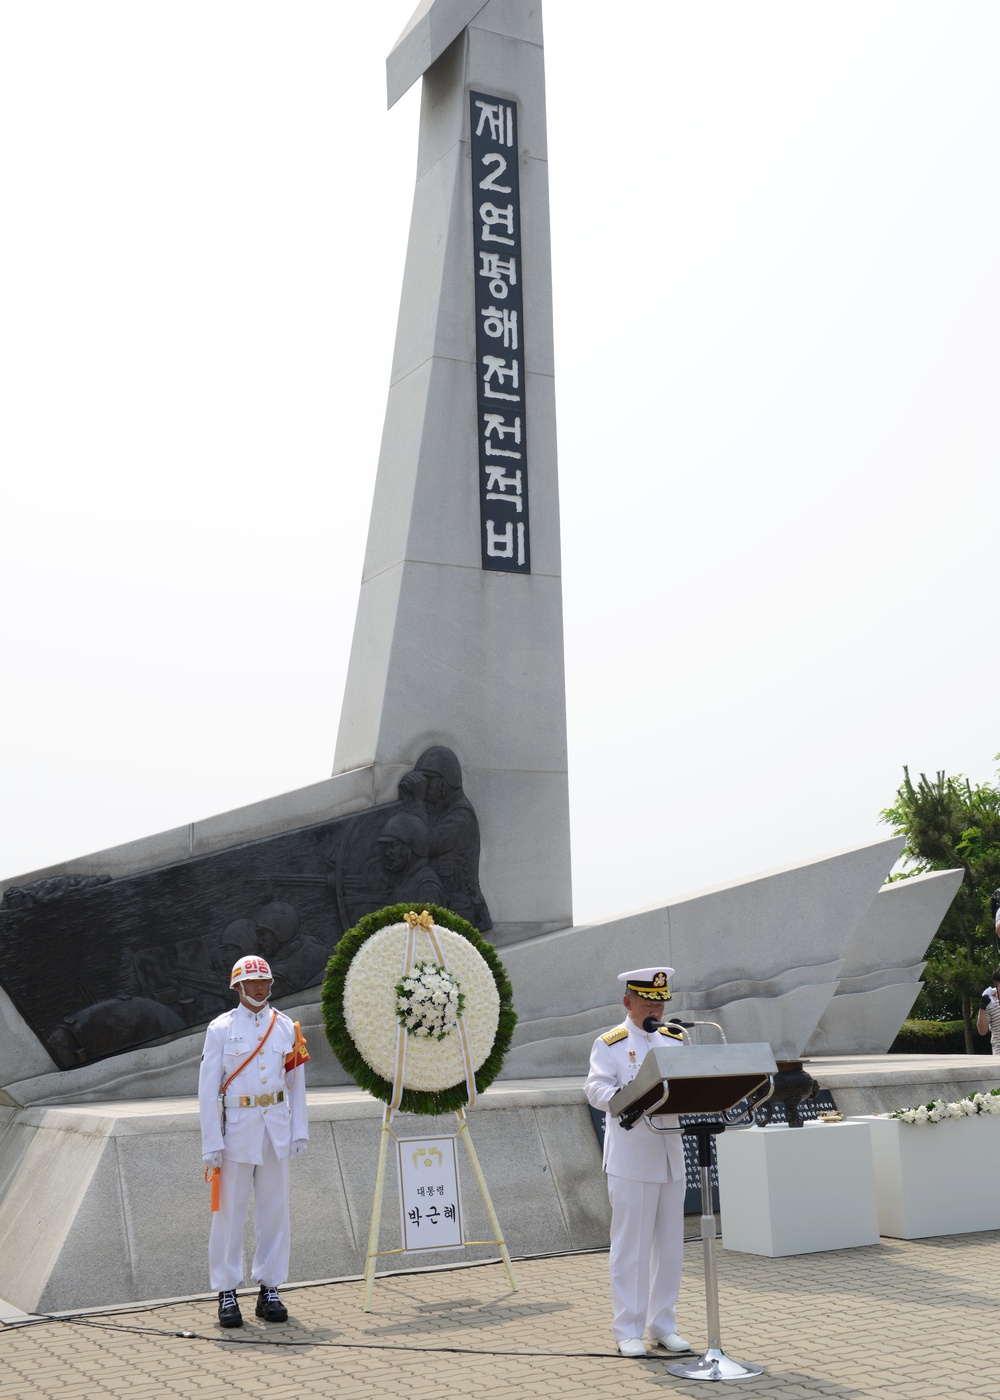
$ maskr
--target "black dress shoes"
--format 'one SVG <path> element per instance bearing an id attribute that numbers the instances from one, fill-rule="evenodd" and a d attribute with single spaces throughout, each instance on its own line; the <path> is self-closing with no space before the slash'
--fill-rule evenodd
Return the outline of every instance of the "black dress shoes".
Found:
<path id="1" fill-rule="evenodd" d="M 287 1309 L 281 1301 L 277 1287 L 261 1284 L 255 1310 L 256 1316 L 267 1322 L 283 1323 L 287 1321 L 288 1317 Z"/>
<path id="2" fill-rule="evenodd" d="M 219 1325 L 224 1328 L 238 1328 L 243 1326 L 243 1320 L 234 1290 L 226 1290 L 219 1293 L 218 1311 Z"/>

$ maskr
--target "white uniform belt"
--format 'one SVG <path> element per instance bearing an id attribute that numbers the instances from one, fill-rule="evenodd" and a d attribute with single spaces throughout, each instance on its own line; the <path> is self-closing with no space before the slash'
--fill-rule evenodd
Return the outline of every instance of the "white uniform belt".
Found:
<path id="1" fill-rule="evenodd" d="M 264 1108 L 284 1101 L 284 1091 L 257 1095 L 243 1095 L 227 1094 L 221 1099 L 225 1108 L 242 1108 L 259 1106 Z"/>

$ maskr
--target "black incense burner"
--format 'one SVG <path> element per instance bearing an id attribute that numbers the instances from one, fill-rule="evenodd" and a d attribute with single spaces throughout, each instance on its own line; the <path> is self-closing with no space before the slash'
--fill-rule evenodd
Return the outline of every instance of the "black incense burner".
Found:
<path id="1" fill-rule="evenodd" d="M 760 1126 L 766 1126 L 771 1123 L 774 1105 L 780 1103 L 784 1105 L 786 1122 L 789 1127 L 803 1127 L 803 1120 L 799 1112 L 800 1106 L 817 1092 L 818 1084 L 804 1068 L 801 1060 L 776 1060 L 778 1073 L 774 1077 L 774 1089 L 772 1095 L 757 1113 L 757 1121 Z"/>

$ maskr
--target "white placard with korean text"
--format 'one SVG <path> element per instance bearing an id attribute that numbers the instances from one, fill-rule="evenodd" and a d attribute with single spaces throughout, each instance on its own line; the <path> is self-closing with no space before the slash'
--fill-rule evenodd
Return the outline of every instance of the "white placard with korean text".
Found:
<path id="1" fill-rule="evenodd" d="M 399 1169 L 398 1173 L 403 1251 L 410 1252 L 431 1249 L 452 1249 L 463 1247 L 456 1137 L 397 1139 Z"/>

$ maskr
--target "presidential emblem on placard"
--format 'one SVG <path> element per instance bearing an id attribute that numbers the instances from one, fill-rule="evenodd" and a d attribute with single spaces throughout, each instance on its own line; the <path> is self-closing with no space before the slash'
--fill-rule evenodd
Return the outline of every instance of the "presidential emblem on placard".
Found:
<path id="1" fill-rule="evenodd" d="M 433 1165 L 433 1159 L 437 1157 L 439 1166 L 443 1166 L 443 1158 L 441 1150 L 435 1146 L 430 1147 L 419 1147 L 412 1153 L 412 1161 L 415 1169 L 419 1164 L 428 1167 Z"/>

